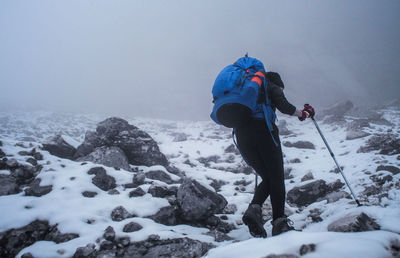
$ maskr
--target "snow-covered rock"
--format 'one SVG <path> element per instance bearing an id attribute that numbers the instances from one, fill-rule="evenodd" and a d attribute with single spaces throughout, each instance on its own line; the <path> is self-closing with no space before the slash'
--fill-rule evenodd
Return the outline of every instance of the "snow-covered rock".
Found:
<path id="1" fill-rule="evenodd" d="M 76 149 L 65 141 L 62 137 L 63 136 L 59 135 L 59 134 L 49 139 L 45 142 L 43 144 L 43 149 L 47 151 L 51 154 L 56 156 L 62 158 L 72 159 L 76 151 Z"/>
<path id="2" fill-rule="evenodd" d="M 89 161 L 97 164 L 101 164 L 110 167 L 121 168 L 130 171 L 131 169 L 129 165 L 128 160 L 124 153 L 120 148 L 113 146 L 111 147 L 104 146 L 96 148 L 95 148 L 92 152 L 85 156 L 79 158 L 75 160 L 80 161 Z"/>
<path id="3" fill-rule="evenodd" d="M 180 208 L 181 214 L 182 219 L 186 221 L 199 221 L 204 220 L 216 213 L 221 213 L 227 204 L 226 200 L 223 196 L 212 191 L 202 185 L 195 180 L 190 179 L 186 179 L 179 188 L 177 194 L 177 200 Z"/>
<path id="4" fill-rule="evenodd" d="M 83 157 L 94 151 L 96 147 L 107 146 L 114 146 L 120 148 L 126 156 L 130 164 L 137 165 L 144 165 L 148 166 L 157 165 L 168 165 L 168 162 L 165 156 L 160 152 L 157 144 L 150 135 L 134 126 L 129 124 L 127 121 L 120 118 L 112 117 L 101 122 L 97 125 L 96 132 L 90 132 L 86 134 L 84 142 L 77 148 L 75 158 Z"/>
<path id="5" fill-rule="evenodd" d="M 312 182 L 311 182 L 299 187 L 295 187 L 288 191 L 287 195 L 287 199 L 289 203 L 300 207 L 302 206 L 306 206 L 317 201 L 322 199 L 328 194 L 338 190 L 344 186 L 344 184 L 338 180 L 334 183 L 328 184 L 323 180 L 317 180 Z"/>
<path id="6" fill-rule="evenodd" d="M 356 214 L 348 215 L 333 222 L 328 225 L 328 231 L 343 232 L 358 232 L 374 230 L 379 230 L 380 226 L 376 223 L 374 219 L 373 219 L 364 213 L 359 213 L 361 214 Z"/>

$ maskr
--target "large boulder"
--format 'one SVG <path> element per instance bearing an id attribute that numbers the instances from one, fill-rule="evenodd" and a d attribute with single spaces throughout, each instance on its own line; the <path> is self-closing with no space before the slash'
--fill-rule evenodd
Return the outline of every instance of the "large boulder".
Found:
<path id="1" fill-rule="evenodd" d="M 328 194 L 338 190 L 344 186 L 344 184 L 338 180 L 330 184 L 326 184 L 325 180 L 317 180 L 304 185 L 299 187 L 295 187 L 289 191 L 288 190 L 287 196 L 287 200 L 289 204 L 295 205 L 299 207 L 306 206 L 310 204 L 323 199 Z"/>
<path id="2" fill-rule="evenodd" d="M 89 161 L 97 164 L 101 164 L 109 167 L 120 168 L 125 169 L 123 170 L 131 171 L 130 164 L 129 166 L 128 160 L 124 153 L 120 148 L 113 146 L 111 147 L 104 146 L 96 148 L 95 147 L 94 151 L 87 155 L 83 157 L 78 158 L 77 161 Z"/>
<path id="3" fill-rule="evenodd" d="M 99 123 L 96 129 L 96 132 L 88 132 L 85 136 L 85 140 L 77 149 L 75 156 L 75 158 L 83 157 L 94 151 L 95 148 L 103 146 L 112 146 L 119 147 L 127 157 L 129 164 L 150 166 L 155 165 L 160 165 L 167 166 L 168 162 L 165 156 L 161 153 L 157 144 L 147 133 L 130 124 L 126 121 L 120 118 L 113 117 L 105 120 Z"/>
<path id="4" fill-rule="evenodd" d="M 62 137 L 61 135 L 56 135 L 44 143 L 41 145 L 43 145 L 43 149 L 47 151 L 51 154 L 61 158 L 72 159 L 76 151 L 76 149 L 65 141 Z"/>
<path id="5" fill-rule="evenodd" d="M 393 134 L 381 134 L 379 135 L 375 135 L 368 139 L 365 145 L 365 146 L 360 147 L 358 151 L 356 152 L 362 152 L 362 153 L 374 151 L 379 151 L 379 154 L 389 155 L 393 155 L 400 154 L 400 139 L 397 135 Z"/>
<path id="6" fill-rule="evenodd" d="M 361 214 L 355 214 L 346 216 L 337 220 L 333 222 L 328 225 L 328 231 L 341 232 L 359 232 L 366 231 L 379 230 L 380 226 L 375 222 L 376 221 L 364 213 L 359 213 Z"/>
<path id="7" fill-rule="evenodd" d="M 212 191 L 207 188 L 196 181 L 188 178 L 184 180 L 184 181 L 179 188 L 177 194 L 177 199 L 181 214 L 181 218 L 186 221 L 198 221 L 205 220 L 209 217 L 217 213 L 221 213 L 227 204 L 226 200 L 223 196 Z"/>

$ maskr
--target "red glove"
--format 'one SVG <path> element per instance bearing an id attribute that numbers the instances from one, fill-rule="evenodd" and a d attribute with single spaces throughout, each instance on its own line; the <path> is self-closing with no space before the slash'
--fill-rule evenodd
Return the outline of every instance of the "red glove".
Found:
<path id="1" fill-rule="evenodd" d="M 304 108 L 302 111 L 302 117 L 299 117 L 300 122 L 301 121 L 305 121 L 304 120 L 309 117 L 313 118 L 315 114 L 315 110 L 314 109 L 311 105 L 307 104 L 306 105 L 305 103 Z"/>

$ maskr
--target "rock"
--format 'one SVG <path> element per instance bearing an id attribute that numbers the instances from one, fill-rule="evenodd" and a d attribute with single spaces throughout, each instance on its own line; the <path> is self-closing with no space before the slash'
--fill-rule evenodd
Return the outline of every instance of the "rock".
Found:
<path id="1" fill-rule="evenodd" d="M 97 192 L 88 191 L 84 191 L 83 193 L 82 191 L 82 195 L 85 197 L 92 198 L 96 196 L 97 194 Z"/>
<path id="2" fill-rule="evenodd" d="M 172 180 L 170 176 L 165 172 L 160 170 L 153 170 L 145 173 L 145 176 L 150 179 L 157 180 L 164 182 L 168 184 L 178 183 L 176 181 Z"/>
<path id="3" fill-rule="evenodd" d="M 207 178 L 213 181 L 212 182 L 210 185 L 210 186 L 214 188 L 216 192 L 220 191 L 220 190 L 222 186 L 227 184 L 227 182 L 220 180 L 216 180 L 211 178 Z"/>
<path id="4" fill-rule="evenodd" d="M 227 234 L 214 229 L 206 233 L 206 235 L 208 235 L 214 237 L 214 240 L 217 242 L 229 241 L 234 240 L 233 238 L 227 235 Z"/>
<path id="5" fill-rule="evenodd" d="M 106 170 L 102 167 L 94 167 L 90 169 L 87 173 L 87 174 L 92 175 L 97 175 L 99 173 L 100 175 L 105 174 L 106 174 Z"/>
<path id="6" fill-rule="evenodd" d="M 111 176 L 107 175 L 104 169 L 105 168 L 101 169 L 98 169 L 96 173 L 95 177 L 92 178 L 92 183 L 104 191 L 107 191 L 112 189 L 116 187 L 116 183 L 115 179 Z M 91 171 L 90 169 L 89 172 Z"/>
<path id="7" fill-rule="evenodd" d="M 6 156 L 6 154 L 4 153 L 2 149 L 0 149 L 0 158 L 2 158 Z"/>
<path id="8" fill-rule="evenodd" d="M 30 166 L 21 166 L 17 168 L 12 172 L 12 176 L 16 178 L 18 184 L 27 184 L 31 182 L 33 182 L 32 181 L 36 175 L 35 174 L 36 171 L 34 167 Z"/>
<path id="9" fill-rule="evenodd" d="M 294 164 L 301 163 L 301 160 L 298 158 L 296 158 L 289 161 L 291 163 L 296 163 Z"/>
<path id="10" fill-rule="evenodd" d="M 284 170 L 284 179 L 292 179 L 293 177 L 293 175 L 291 175 L 292 168 L 290 167 L 286 167 Z"/>
<path id="11" fill-rule="evenodd" d="M 377 172 L 380 171 L 388 171 L 392 173 L 394 175 L 398 174 L 399 172 L 400 174 L 400 168 L 394 166 L 386 165 L 388 166 L 383 165 L 379 165 L 381 166 L 378 166 L 376 170 Z"/>
<path id="12" fill-rule="evenodd" d="M 370 127 L 369 120 L 367 119 L 356 119 L 347 124 L 347 131 L 359 131 L 363 129 L 364 128 L 368 128 Z"/>
<path id="13" fill-rule="evenodd" d="M 13 169 L 18 167 L 19 165 L 19 164 L 14 158 L 10 158 L 12 159 L 8 159 L 6 162 L 6 166 L 10 169 Z"/>
<path id="14" fill-rule="evenodd" d="M 154 197 L 164 198 L 167 197 L 165 196 L 176 195 L 176 190 L 173 188 L 169 188 L 165 186 L 153 185 L 155 184 L 151 185 L 149 189 L 148 188 L 148 193 L 149 193 Z"/>
<path id="15" fill-rule="evenodd" d="M 388 155 L 393 155 L 400 154 L 400 138 L 397 136 L 393 134 L 382 134 L 380 135 L 375 135 L 371 137 L 371 138 L 367 140 L 366 145 L 359 148 L 358 153 L 362 152 L 362 153 L 374 151 L 379 151 L 379 154 Z"/>
<path id="16" fill-rule="evenodd" d="M 10 195 L 18 193 L 19 191 L 18 185 L 15 178 L 7 175 L 0 174 L 0 196 L 6 195 Z"/>
<path id="17" fill-rule="evenodd" d="M 180 221 L 178 214 L 178 212 L 177 207 L 173 206 L 162 207 L 156 214 L 148 217 L 150 218 L 156 222 L 161 224 L 170 226 L 175 225 L 177 225 Z"/>
<path id="18" fill-rule="evenodd" d="M 315 149 L 315 145 L 310 142 L 306 141 L 298 141 L 293 143 L 289 142 L 285 141 L 287 142 L 283 142 L 283 145 L 286 147 L 291 147 L 303 149 Z"/>
<path id="19" fill-rule="evenodd" d="M 140 224 L 133 222 L 131 222 L 127 224 L 123 227 L 123 232 L 129 233 L 131 232 L 135 232 L 141 230 L 143 228 Z"/>
<path id="20" fill-rule="evenodd" d="M 378 186 L 382 186 L 383 185 L 387 182 L 391 182 L 393 179 L 394 178 L 390 175 L 378 176 L 380 175 L 371 175 L 370 178 L 373 182 L 375 182 Z"/>
<path id="21" fill-rule="evenodd" d="M 350 140 L 362 138 L 370 135 L 370 134 L 360 130 L 361 131 L 347 131 L 346 136 L 346 140 Z"/>
<path id="22" fill-rule="evenodd" d="M 35 152 L 37 151 L 33 152 L 32 156 L 37 160 L 43 160 L 43 155 L 39 152 Z"/>
<path id="23" fill-rule="evenodd" d="M 133 217 L 135 216 L 131 214 L 122 206 L 117 206 L 119 207 L 114 208 L 111 214 L 111 217 L 113 221 L 121 221 L 128 218 Z"/>
<path id="24" fill-rule="evenodd" d="M 233 214 L 237 212 L 237 206 L 234 204 L 229 204 L 226 206 L 225 207 L 223 211 L 224 214 Z"/>
<path id="25" fill-rule="evenodd" d="M 88 132 L 86 133 L 84 142 L 78 147 L 75 157 L 76 158 L 85 156 L 92 152 L 95 148 L 103 146 L 112 146 L 119 147 L 127 157 L 129 164 L 150 166 L 157 165 L 167 166 L 168 162 L 165 156 L 159 150 L 157 143 L 145 132 L 130 124 L 126 121 L 120 118 L 112 117 L 101 122 L 97 125 L 96 132 Z"/>
<path id="26" fill-rule="evenodd" d="M 293 134 L 287 127 L 287 121 L 285 120 L 279 120 L 278 123 L 277 128 L 278 126 L 279 131 L 279 135 L 283 135 L 282 136 Z"/>
<path id="27" fill-rule="evenodd" d="M 217 213 L 221 213 L 227 204 L 226 200 L 223 196 L 216 193 L 210 190 L 202 185 L 196 181 L 191 179 L 185 179 L 179 188 L 177 194 L 177 199 L 182 219 L 188 221 L 197 221 L 206 219 L 212 215 Z"/>
<path id="28" fill-rule="evenodd" d="M 93 244 L 88 244 L 87 246 L 83 247 L 79 247 L 76 251 L 73 256 L 73 258 L 90 258 L 95 257 L 94 255 L 96 251 L 95 249 L 95 245 Z"/>
<path id="29" fill-rule="evenodd" d="M 216 155 L 213 155 L 211 156 L 198 158 L 197 160 L 205 166 L 208 167 L 210 167 L 210 163 L 218 163 L 220 160 L 220 156 Z"/>
<path id="30" fill-rule="evenodd" d="M 89 154 L 97 147 L 105 146 L 105 143 L 96 132 L 91 131 L 87 131 L 85 135 L 85 138 L 83 143 L 77 147 L 76 154 L 75 152 L 74 159 L 80 158 L 78 157 L 83 157 Z"/>
<path id="31" fill-rule="evenodd" d="M 301 178 L 301 182 L 302 182 L 314 179 L 312 172 L 309 172 Z"/>
<path id="32" fill-rule="evenodd" d="M 53 241 L 57 243 L 68 241 L 78 236 L 77 234 L 60 234 L 55 225 L 51 227 L 47 221 L 36 220 L 23 227 L 15 229 L 11 229 L 7 231 L 0 233 L 0 246 L 3 248 L 0 248 L 0 257 L 14 257 L 23 249 L 33 244 L 38 241 Z"/>
<path id="33" fill-rule="evenodd" d="M 226 153 L 230 153 L 238 155 L 240 155 L 240 151 L 238 150 L 234 144 L 232 144 L 228 146 L 224 151 Z"/>
<path id="34" fill-rule="evenodd" d="M 29 186 L 28 188 L 24 190 L 26 196 L 34 196 L 39 197 L 47 194 L 52 191 L 52 185 L 44 186 L 40 186 L 41 179 L 35 179 Z"/>
<path id="35" fill-rule="evenodd" d="M 316 208 L 314 209 L 313 209 L 309 211 L 309 215 L 308 215 L 312 220 L 314 222 L 319 222 L 323 221 L 323 220 L 320 215 L 321 215 L 322 211 Z"/>
<path id="36" fill-rule="evenodd" d="M 32 254 L 29 252 L 28 253 L 24 253 L 21 257 L 22 258 L 34 258 Z"/>
<path id="37" fill-rule="evenodd" d="M 174 132 L 173 137 L 174 135 L 173 142 L 179 142 L 186 141 L 187 139 L 187 135 L 184 133 L 175 133 Z"/>
<path id="38" fill-rule="evenodd" d="M 293 204 L 299 206 L 299 207 L 306 206 L 312 203 L 320 200 L 330 193 L 339 190 L 344 184 L 340 182 L 340 180 L 335 181 L 334 183 L 328 184 L 323 180 L 317 180 L 304 185 L 299 187 L 295 187 L 288 191 L 287 196 L 287 200 L 289 204 Z"/>
<path id="39" fill-rule="evenodd" d="M 207 252 L 210 249 L 215 246 L 209 244 L 203 243 L 197 240 L 193 240 L 188 238 L 179 238 L 175 239 L 172 239 L 153 241 L 146 245 L 149 246 L 145 255 L 141 256 L 130 253 L 125 253 L 125 257 L 141 257 L 145 258 L 164 257 L 174 258 L 193 257 L 203 257 Z M 138 248 L 136 246 L 140 244 L 138 242 L 135 246 L 136 251 Z M 140 245 L 144 245 L 141 242 Z"/>
<path id="40" fill-rule="evenodd" d="M 133 184 L 133 187 L 136 187 L 141 185 L 145 183 L 146 174 L 144 172 L 140 172 L 136 174 L 135 173 L 135 177 L 134 175 L 132 182 Z"/>
<path id="41" fill-rule="evenodd" d="M 142 196 L 146 194 L 142 188 L 139 187 L 129 193 L 129 197 L 131 198 L 134 197 L 138 197 Z"/>
<path id="42" fill-rule="evenodd" d="M 51 154 L 53 155 L 61 158 L 72 159 L 76 151 L 76 149 L 65 141 L 62 137 L 61 135 L 57 135 L 50 139 L 46 142 L 41 145 L 43 145 L 43 149 L 47 151 Z"/>
<path id="43" fill-rule="evenodd" d="M 101 164 L 110 167 L 122 169 L 129 171 L 131 171 L 130 164 L 129 166 L 128 160 L 124 153 L 120 148 L 116 147 L 111 147 L 104 146 L 96 148 L 91 153 L 83 157 L 76 159 L 76 161 L 89 161 L 97 164 Z"/>
<path id="44" fill-rule="evenodd" d="M 363 195 L 369 196 L 374 195 L 380 194 L 381 193 L 381 189 L 373 185 L 365 187 L 365 190 L 363 191 Z"/>
<path id="45" fill-rule="evenodd" d="M 25 161 L 27 162 L 34 166 L 38 166 L 36 165 L 38 164 L 36 159 L 29 157 L 31 158 L 29 158 Z"/>
<path id="46" fill-rule="evenodd" d="M 314 252 L 316 248 L 316 245 L 314 244 L 303 244 L 300 248 L 299 252 L 301 256 L 302 256 L 309 253 Z"/>
<path id="47" fill-rule="evenodd" d="M 105 230 L 103 236 L 103 238 L 109 241 L 114 241 L 115 239 L 115 232 L 113 228 L 114 227 L 108 226 Z"/>
<path id="48" fill-rule="evenodd" d="M 358 214 L 348 215 L 335 221 L 328 225 L 328 231 L 341 232 L 358 232 L 375 230 L 379 230 L 380 226 L 375 222 L 376 221 L 364 213 L 360 213 L 362 214 Z"/>
<path id="49" fill-rule="evenodd" d="M 101 242 L 100 245 L 100 250 L 112 250 L 114 247 L 114 243 L 110 241 L 106 240 L 105 240 Z M 99 254 L 96 256 L 99 257 Z M 109 257 L 107 256 L 102 256 L 105 257 Z"/>
<path id="50" fill-rule="evenodd" d="M 266 258 L 300 258 L 296 255 L 290 254 L 283 254 L 275 255 L 277 254 L 272 254 L 265 257 Z"/>
<path id="51" fill-rule="evenodd" d="M 79 237 L 79 234 L 73 233 L 69 233 L 63 234 L 58 230 L 57 225 L 53 226 L 50 226 L 49 232 L 47 234 L 44 240 L 48 241 L 52 241 L 58 244 L 61 243 L 67 242 L 71 240 Z"/>
<path id="52" fill-rule="evenodd" d="M 121 248 L 122 247 L 124 247 L 129 246 L 130 242 L 130 238 L 128 237 L 121 237 L 116 240 L 117 244 L 117 246 Z"/>

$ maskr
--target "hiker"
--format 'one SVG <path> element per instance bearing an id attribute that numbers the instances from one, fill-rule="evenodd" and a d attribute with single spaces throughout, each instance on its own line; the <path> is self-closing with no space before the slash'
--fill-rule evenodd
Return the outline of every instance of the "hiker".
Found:
<path id="1" fill-rule="evenodd" d="M 257 186 L 252 200 L 243 216 L 243 221 L 248 227 L 251 235 L 255 237 L 267 237 L 266 231 L 263 226 L 261 208 L 266 199 L 270 196 L 273 211 L 272 230 L 272 236 L 294 229 L 290 220 L 284 214 L 285 198 L 285 192 L 283 158 L 278 129 L 275 123 L 276 116 L 275 111 L 277 109 L 284 114 L 295 115 L 302 121 L 309 117 L 313 117 L 315 113 L 312 106 L 306 105 L 304 109 L 298 109 L 287 101 L 283 92 L 284 86 L 279 74 L 274 72 L 265 72 L 264 66 L 260 60 L 246 56 L 239 59 L 235 63 L 224 68 L 217 77 L 212 90 L 214 107 L 210 116 L 217 123 L 233 129 L 233 136 L 236 132 L 237 145 L 246 163 L 253 168 L 262 179 L 261 183 Z"/>
<path id="2" fill-rule="evenodd" d="M 261 107 L 253 115 L 253 119 L 247 124 L 236 129 L 237 142 L 241 153 L 246 161 L 256 172 L 263 180 L 257 187 L 251 202 L 243 217 L 243 221 L 249 228 L 251 235 L 258 237 L 266 237 L 266 233 L 262 221 L 261 206 L 270 195 L 273 214 L 273 219 L 271 223 L 273 227 L 272 232 L 273 236 L 293 229 L 291 221 L 284 215 L 285 197 L 284 170 L 283 163 L 283 158 L 279 136 L 279 132 L 275 123 L 272 123 L 273 129 L 271 134 L 269 133 Z M 287 101 L 283 92 L 284 85 L 279 74 L 274 72 L 261 73 L 268 81 L 268 92 L 273 110 L 277 109 L 284 114 L 297 116 L 302 122 L 308 117 L 312 117 L 315 113 L 312 106 L 307 106 L 301 111 Z"/>

